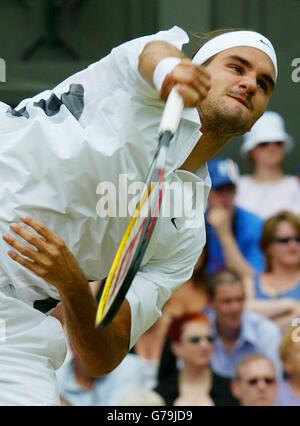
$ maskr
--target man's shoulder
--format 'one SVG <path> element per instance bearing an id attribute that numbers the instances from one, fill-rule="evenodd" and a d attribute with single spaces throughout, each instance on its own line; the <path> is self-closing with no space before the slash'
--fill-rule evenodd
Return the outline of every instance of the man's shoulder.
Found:
<path id="1" fill-rule="evenodd" d="M 120 49 L 130 47 L 131 45 L 140 44 L 140 43 L 145 44 L 149 41 L 160 40 L 168 42 L 171 44 L 175 45 L 179 48 L 181 48 L 183 44 L 189 43 L 189 36 L 185 30 L 178 26 L 174 26 L 168 29 L 159 31 L 156 33 L 145 35 L 132 39 L 121 44 L 112 50 L 112 53 Z"/>
<path id="2" fill-rule="evenodd" d="M 273 335 L 280 336 L 281 333 L 279 328 L 273 321 L 266 317 L 250 310 L 245 310 L 244 313 L 244 321 L 246 322 L 247 326 L 251 327 L 256 333 L 259 337 L 266 338 L 269 334 Z"/>

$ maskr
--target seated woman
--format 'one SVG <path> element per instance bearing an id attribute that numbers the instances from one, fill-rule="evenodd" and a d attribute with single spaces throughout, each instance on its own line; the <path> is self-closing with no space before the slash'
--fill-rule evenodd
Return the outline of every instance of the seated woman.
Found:
<path id="1" fill-rule="evenodd" d="M 265 223 L 261 240 L 261 246 L 266 258 L 266 271 L 262 273 L 254 272 L 251 278 L 245 279 L 246 291 L 248 299 L 248 307 L 272 319 L 280 326 L 284 328 L 294 318 L 300 315 L 300 221 L 297 215 L 287 211 L 283 211 L 268 219 Z"/>
<path id="2" fill-rule="evenodd" d="M 213 337 L 211 327 L 207 317 L 201 313 L 196 312 L 192 313 L 188 313 L 174 319 L 170 326 L 167 340 L 163 357 L 167 357 L 169 347 L 173 359 L 168 358 L 168 362 L 164 363 L 162 358 L 162 364 L 166 365 L 168 372 L 161 367 L 158 386 L 154 390 L 161 395 L 168 405 L 175 405 L 179 406 L 188 405 L 206 406 L 221 405 L 236 405 L 235 401 L 231 395 L 229 379 L 222 378 L 213 372 L 210 366 L 211 357 L 213 348 Z M 179 360 L 181 365 L 178 369 Z"/>

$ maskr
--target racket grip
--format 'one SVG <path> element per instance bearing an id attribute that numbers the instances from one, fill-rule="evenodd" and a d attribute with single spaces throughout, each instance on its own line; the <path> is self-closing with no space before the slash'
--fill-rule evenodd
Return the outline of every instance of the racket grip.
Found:
<path id="1" fill-rule="evenodd" d="M 159 131 L 160 134 L 166 131 L 170 132 L 174 135 L 178 127 L 181 117 L 184 106 L 184 101 L 181 95 L 177 91 L 175 86 L 171 91 L 169 95 L 165 106 L 160 124 Z"/>

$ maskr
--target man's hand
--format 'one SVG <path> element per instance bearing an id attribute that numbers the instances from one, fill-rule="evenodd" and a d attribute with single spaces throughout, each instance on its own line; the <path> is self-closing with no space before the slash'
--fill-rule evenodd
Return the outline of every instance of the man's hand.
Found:
<path id="1" fill-rule="evenodd" d="M 232 234 L 232 219 L 233 213 L 230 209 L 226 209 L 222 207 L 217 207 L 209 209 L 208 213 L 207 218 L 208 223 L 215 229 L 219 237 L 230 234 Z"/>
<path id="2" fill-rule="evenodd" d="M 75 286 L 78 282 L 87 282 L 85 277 L 79 266 L 77 261 L 62 239 L 60 238 L 43 224 L 37 220 L 29 217 L 21 219 L 23 223 L 30 226 L 36 232 L 32 232 L 17 224 L 11 224 L 10 229 L 28 243 L 31 247 L 26 244 L 20 242 L 11 235 L 4 235 L 3 240 L 16 250 L 9 250 L 8 253 L 11 258 L 40 277 L 52 284 L 60 291 L 68 290 Z"/>
<path id="3" fill-rule="evenodd" d="M 191 60 L 187 59 L 183 59 L 165 78 L 160 92 L 160 96 L 162 100 L 166 101 L 170 92 L 175 85 L 177 85 L 177 90 L 184 100 L 185 107 L 197 107 L 206 97 L 211 86 L 210 83 L 210 76 L 202 65 L 193 64 Z"/>
<path id="4" fill-rule="evenodd" d="M 117 366 L 128 352 L 131 326 L 131 314 L 129 302 L 125 299 L 112 322 L 104 328 L 95 328 L 95 322 L 97 303 L 91 291 L 87 281 L 75 258 L 62 240 L 38 220 L 27 217 L 21 219 L 23 223 L 31 227 L 34 232 L 14 223 L 10 226 L 11 230 L 24 240 L 27 244 L 17 241 L 12 235 L 4 235 L 3 239 L 16 251 L 9 250 L 9 255 L 12 259 L 53 285 L 59 290 L 60 294 L 66 327 L 70 338 L 81 358 L 89 374 L 96 377 L 108 373 Z"/>
<path id="5" fill-rule="evenodd" d="M 162 100 L 166 101 L 170 92 L 175 85 L 178 85 L 178 91 L 184 100 L 185 107 L 197 107 L 206 96 L 210 88 L 210 76 L 202 65 L 193 64 L 191 60 L 185 56 L 185 54 L 174 46 L 162 40 L 153 40 L 146 44 L 142 52 L 139 57 L 139 71 L 148 82 L 153 85 L 153 78 L 156 67 L 162 60 L 168 57 L 172 57 L 179 58 L 180 62 L 165 77 L 160 92 L 160 96 Z"/>

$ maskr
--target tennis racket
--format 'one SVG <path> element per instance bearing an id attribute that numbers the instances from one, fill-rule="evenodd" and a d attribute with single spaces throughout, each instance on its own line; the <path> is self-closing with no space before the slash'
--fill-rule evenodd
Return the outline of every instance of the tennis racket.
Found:
<path id="1" fill-rule="evenodd" d="M 182 98 L 178 93 L 175 87 L 170 93 L 164 109 L 160 125 L 158 147 L 146 179 L 145 188 L 137 204 L 133 215 L 123 235 L 108 275 L 104 284 L 100 287 L 100 291 L 97 300 L 99 300 L 96 318 L 96 326 L 105 326 L 112 320 L 118 311 L 133 280 L 139 268 L 153 232 L 158 218 L 161 206 L 163 194 L 163 185 L 166 159 L 169 145 L 178 127 L 183 109 L 184 104 Z"/>

